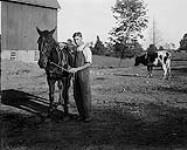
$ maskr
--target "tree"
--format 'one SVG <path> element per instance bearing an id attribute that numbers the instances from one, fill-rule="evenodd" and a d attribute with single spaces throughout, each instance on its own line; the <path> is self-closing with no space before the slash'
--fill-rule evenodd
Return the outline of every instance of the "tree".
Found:
<path id="1" fill-rule="evenodd" d="M 114 46 L 114 50 L 116 54 L 116 56 L 120 57 L 119 66 L 119 68 L 121 64 L 123 59 L 126 58 L 131 58 L 140 54 L 143 52 L 143 48 L 142 47 L 138 42 L 138 41 L 135 40 L 130 43 L 127 43 L 126 45 L 122 43 L 118 43 L 118 41 Z"/>
<path id="2" fill-rule="evenodd" d="M 143 35 L 141 34 L 142 30 L 143 29 L 147 27 L 148 20 L 147 19 L 146 12 L 146 8 L 142 0 L 117 0 L 115 6 L 113 7 L 112 8 L 114 15 L 114 17 L 117 21 L 117 27 L 113 28 L 113 30 L 111 33 L 112 37 L 113 36 L 119 40 L 124 42 L 135 39 L 138 37 L 143 38 Z"/>
<path id="3" fill-rule="evenodd" d="M 132 45 L 131 43 L 130 49 L 132 52 L 132 56 L 130 57 L 133 57 L 139 55 L 144 51 L 141 44 L 136 40 L 132 41 Z"/>
<path id="4" fill-rule="evenodd" d="M 117 42 L 114 46 L 114 50 L 117 56 L 121 58 L 119 59 L 121 59 L 125 58 L 125 54 L 127 47 L 126 45 L 120 42 L 119 43 Z"/>
<path id="5" fill-rule="evenodd" d="M 143 52 L 143 49 L 141 45 L 138 41 L 135 40 L 130 43 L 127 43 L 126 45 L 122 43 L 116 43 L 115 46 L 115 51 L 121 59 L 126 58 L 131 58 L 140 54 Z"/>
<path id="6" fill-rule="evenodd" d="M 114 44 L 113 43 L 109 41 L 110 42 L 105 42 L 105 50 L 106 48 L 105 56 L 114 56 L 115 58 L 116 55 L 114 51 Z"/>
<path id="7" fill-rule="evenodd" d="M 106 48 L 105 47 L 101 40 L 100 40 L 99 36 L 97 36 L 97 40 L 93 49 L 93 54 L 102 55 L 106 54 L 105 53 Z"/>
<path id="8" fill-rule="evenodd" d="M 146 13 L 147 13 L 145 4 L 144 3 L 142 0 L 117 0 L 114 7 L 112 7 L 112 10 L 115 18 L 117 22 L 117 27 L 114 27 L 110 34 L 111 34 L 114 41 L 124 44 L 127 47 L 126 45 L 129 43 L 132 43 L 132 41 L 137 39 L 138 38 L 143 38 L 142 31 L 142 30 L 146 28 L 148 22 Z M 124 52 L 120 53 L 123 55 Z"/>
<path id="9" fill-rule="evenodd" d="M 187 52 L 187 33 L 185 34 L 184 35 L 180 42 L 180 48 L 178 49 L 182 50 L 186 50 Z"/>

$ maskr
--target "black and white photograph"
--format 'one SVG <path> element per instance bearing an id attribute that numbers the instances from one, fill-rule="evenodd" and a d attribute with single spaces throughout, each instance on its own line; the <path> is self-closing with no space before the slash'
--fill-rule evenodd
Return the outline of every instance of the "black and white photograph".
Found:
<path id="1" fill-rule="evenodd" d="M 0 109 L 0 150 L 187 150 L 187 21 L 186 17 L 187 11 L 187 0 L 0 0 Z"/>

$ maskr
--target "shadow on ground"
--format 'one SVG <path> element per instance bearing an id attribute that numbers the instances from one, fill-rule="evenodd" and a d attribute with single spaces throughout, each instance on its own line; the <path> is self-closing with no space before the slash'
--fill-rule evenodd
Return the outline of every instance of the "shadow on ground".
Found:
<path id="1" fill-rule="evenodd" d="M 6 90 L 2 91 L 2 96 L 1 103 L 5 105 L 6 106 L 11 106 L 11 108 L 15 108 L 18 110 L 14 111 L 19 114 L 24 114 L 24 113 L 28 116 L 34 116 L 41 117 L 41 119 L 43 119 L 48 116 L 49 100 L 44 98 L 27 93 L 22 91 L 11 89 L 10 90 Z M 54 116 L 53 118 L 54 120 L 63 117 L 63 111 L 57 110 L 53 112 Z"/>
<path id="2" fill-rule="evenodd" d="M 15 107 L 19 109 L 21 109 L 34 114 L 39 114 L 43 112 L 47 112 L 48 100 L 41 97 L 36 96 L 28 93 L 26 93 L 22 91 L 11 89 L 10 90 L 6 90 L 2 91 L 2 101 L 1 99 L 2 104 L 3 104 Z"/>

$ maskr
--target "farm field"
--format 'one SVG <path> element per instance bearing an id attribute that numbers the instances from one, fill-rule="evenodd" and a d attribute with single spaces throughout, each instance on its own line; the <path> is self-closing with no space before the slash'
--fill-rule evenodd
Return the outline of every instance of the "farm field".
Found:
<path id="1" fill-rule="evenodd" d="M 123 60 L 120 68 L 118 67 L 119 61 L 117 58 L 113 58 L 101 56 L 94 56 L 93 60 L 93 64 L 91 72 L 93 117 L 92 123 L 85 123 L 79 122 L 73 119 L 67 120 L 63 120 L 60 115 L 61 107 L 55 117 L 53 121 L 47 121 L 43 119 L 47 111 L 48 101 L 48 89 L 45 72 L 38 67 L 37 64 L 8 61 L 3 61 L 1 65 L 2 67 L 1 87 L 2 93 L 0 109 L 1 141 L 0 149 L 5 150 L 89 150 L 155 150 L 159 149 L 163 150 L 178 149 L 183 150 L 187 149 L 187 61 L 187 57 L 180 53 L 173 56 L 177 60 L 183 56 L 183 61 L 172 62 L 172 75 L 170 80 L 162 80 L 162 69 L 157 69 L 153 71 L 153 78 L 146 78 L 146 69 L 144 66 L 134 67 L 134 59 Z M 71 113 L 76 114 L 77 112 L 73 97 L 72 89 L 70 89 L 70 109 Z"/>

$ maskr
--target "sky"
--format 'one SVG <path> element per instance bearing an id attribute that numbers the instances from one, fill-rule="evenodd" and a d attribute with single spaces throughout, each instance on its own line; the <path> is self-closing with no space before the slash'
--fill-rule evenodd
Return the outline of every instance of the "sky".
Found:
<path id="1" fill-rule="evenodd" d="M 168 42 L 171 42 L 175 44 L 177 48 L 179 46 L 179 42 L 185 33 L 187 33 L 187 19 L 185 19 L 185 17 L 187 13 L 187 8 L 186 10 L 187 4 L 187 0 L 145 0 L 145 1 L 147 4 L 149 19 L 151 19 L 148 21 L 152 22 L 153 18 L 154 15 L 155 24 L 158 35 L 157 34 L 158 42 L 160 39 L 161 44 Z M 151 29 L 150 25 L 145 35 L 145 40 L 148 44 L 149 43 L 150 35 L 150 27 Z"/>
<path id="2" fill-rule="evenodd" d="M 60 4 L 61 8 L 58 13 L 58 39 L 61 40 L 67 40 L 67 38 L 71 38 L 74 32 L 75 32 L 79 31 L 83 33 L 85 40 L 90 41 L 94 41 L 96 40 L 96 36 L 99 35 L 102 40 L 107 40 L 108 33 L 112 28 L 113 24 L 114 25 L 115 21 L 112 15 L 111 7 L 113 6 L 115 1 L 113 0 L 58 0 Z"/>
<path id="3" fill-rule="evenodd" d="M 100 39 L 104 42 L 108 40 L 110 30 L 115 26 L 115 20 L 112 13 L 111 8 L 115 3 L 116 0 L 57 0 L 60 4 L 61 8 L 58 12 L 58 41 L 65 41 L 69 38 L 71 38 L 73 33 L 77 31 L 81 31 L 83 33 L 85 41 L 96 41 L 96 36 L 99 35 Z M 179 42 L 184 34 L 187 33 L 187 19 L 184 17 L 187 13 L 187 0 L 143 0 L 147 5 L 149 22 L 149 26 L 147 30 L 143 32 L 144 36 L 144 40 L 140 41 L 143 46 L 146 47 L 151 43 L 152 24 L 153 16 L 154 16 L 158 42 L 161 44 L 173 42 L 178 48 Z"/>

